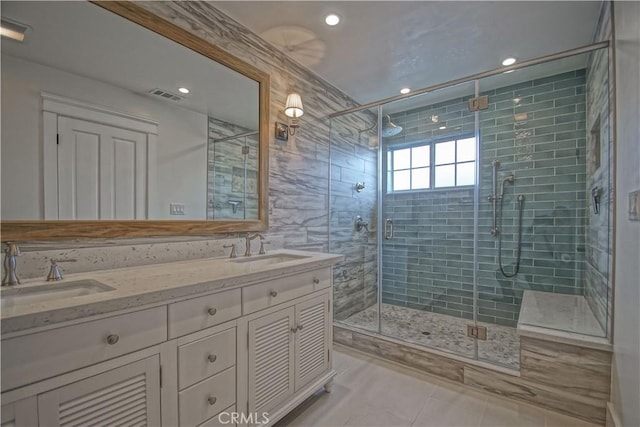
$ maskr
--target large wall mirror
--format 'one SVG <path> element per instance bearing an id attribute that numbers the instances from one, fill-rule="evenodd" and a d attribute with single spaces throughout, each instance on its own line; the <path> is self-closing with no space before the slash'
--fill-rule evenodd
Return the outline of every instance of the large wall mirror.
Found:
<path id="1" fill-rule="evenodd" d="M 28 27 L 23 42 L 2 38 L 2 179 L 1 198 L 2 240 L 25 240 L 88 237 L 131 237 L 262 230 L 267 227 L 268 127 L 269 75 L 130 2 L 46 2 L 2 1 L 2 21 Z"/>

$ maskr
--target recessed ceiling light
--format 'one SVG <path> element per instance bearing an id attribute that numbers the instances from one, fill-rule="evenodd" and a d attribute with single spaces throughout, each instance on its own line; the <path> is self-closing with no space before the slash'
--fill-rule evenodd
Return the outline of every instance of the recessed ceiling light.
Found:
<path id="1" fill-rule="evenodd" d="M 190 91 L 189 89 L 184 87 L 181 87 L 177 90 L 180 90 L 178 91 L 184 94 L 188 94 Z"/>
<path id="2" fill-rule="evenodd" d="M 516 59 L 512 57 L 508 57 L 510 58 L 507 58 L 502 61 L 502 65 L 504 66 L 508 66 L 513 65 L 516 61 Z"/>
<path id="3" fill-rule="evenodd" d="M 402 94 L 406 94 L 410 92 L 410 88 L 404 88 L 400 90 L 401 95 Z"/>
<path id="4" fill-rule="evenodd" d="M 6 19 L 2 19 L 0 26 L 0 35 L 5 38 L 6 38 L 20 42 L 23 42 L 26 34 L 29 29 L 29 27 L 23 24 L 13 21 Z"/>
<path id="5" fill-rule="evenodd" d="M 337 25 L 340 21 L 340 17 L 337 15 L 333 13 L 331 13 L 325 17 L 325 21 L 327 25 L 332 26 L 333 26 Z"/>

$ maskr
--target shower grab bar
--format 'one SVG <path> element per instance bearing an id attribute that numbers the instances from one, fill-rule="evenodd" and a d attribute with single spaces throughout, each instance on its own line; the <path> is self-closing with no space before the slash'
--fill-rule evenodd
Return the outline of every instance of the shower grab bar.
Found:
<path id="1" fill-rule="evenodd" d="M 389 240 L 393 238 L 394 237 L 394 233 L 393 222 L 391 219 L 387 218 L 385 221 L 385 232 L 384 236 L 385 240 Z"/>

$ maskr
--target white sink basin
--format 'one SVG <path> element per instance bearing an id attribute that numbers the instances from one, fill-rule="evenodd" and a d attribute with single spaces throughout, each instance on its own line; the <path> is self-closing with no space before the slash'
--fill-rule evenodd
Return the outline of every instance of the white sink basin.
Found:
<path id="1" fill-rule="evenodd" d="M 270 255 L 260 255 L 253 257 L 248 257 L 235 259 L 230 261 L 230 262 L 247 265 L 256 266 L 263 266 L 277 264 L 292 261 L 300 260 L 310 258 L 310 256 L 299 255 L 285 254 L 272 254 Z"/>
<path id="2" fill-rule="evenodd" d="M 14 306 L 32 304 L 47 301 L 70 298 L 115 290 L 115 289 L 100 282 L 93 280 L 87 279 L 68 282 L 59 282 L 40 285 L 35 286 L 17 287 L 4 290 L 0 293 L 0 299 L 2 308 L 6 308 Z"/>

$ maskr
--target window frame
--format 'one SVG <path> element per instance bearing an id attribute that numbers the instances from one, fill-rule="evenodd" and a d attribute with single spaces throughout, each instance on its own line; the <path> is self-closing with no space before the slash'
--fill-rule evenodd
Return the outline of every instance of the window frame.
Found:
<path id="1" fill-rule="evenodd" d="M 388 194 L 416 192 L 449 190 L 474 188 L 477 184 L 477 174 L 478 154 L 477 145 L 474 160 L 458 162 L 458 141 L 472 138 L 477 141 L 477 136 L 473 133 L 463 133 L 461 134 L 444 137 L 395 144 L 387 146 L 386 151 L 385 165 L 386 181 L 386 193 Z M 397 190 L 393 190 L 393 173 L 397 170 L 392 168 L 394 159 L 394 152 L 401 150 L 415 148 L 429 146 L 429 162 L 428 166 L 413 168 L 410 161 L 409 168 L 399 169 L 396 171 L 401 171 L 408 170 L 410 175 L 410 185 L 412 188 L 412 171 L 418 169 L 429 168 L 429 188 L 424 188 Z M 436 144 L 454 141 L 454 162 L 436 165 L 435 160 Z M 436 187 L 435 175 L 437 166 L 449 166 L 454 165 L 454 186 L 448 186 Z M 474 173 L 474 183 L 465 185 L 457 185 L 458 178 L 457 173 L 459 164 L 465 164 L 473 162 L 476 173 Z"/>

